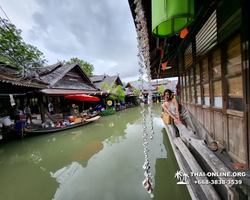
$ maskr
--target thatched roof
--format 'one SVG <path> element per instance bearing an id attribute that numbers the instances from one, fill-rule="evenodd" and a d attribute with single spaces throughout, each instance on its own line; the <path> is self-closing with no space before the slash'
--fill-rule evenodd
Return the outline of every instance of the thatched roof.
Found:
<path id="1" fill-rule="evenodd" d="M 95 76 L 90 78 L 93 83 L 96 82 L 102 81 L 104 79 L 105 75 L 95 75 Z"/>
<path id="2" fill-rule="evenodd" d="M 96 87 L 92 83 L 90 79 L 86 73 L 85 73 L 80 64 L 76 62 L 77 63 L 75 63 L 68 65 L 62 65 L 59 63 L 46 67 L 47 68 L 43 71 L 41 76 L 40 77 L 41 80 L 45 82 L 49 83 L 51 88 L 54 88 L 54 85 L 57 89 L 59 86 L 59 84 L 62 84 L 60 88 L 64 86 L 63 85 L 67 88 L 71 87 L 71 89 L 73 89 L 72 87 L 76 86 L 78 83 L 74 81 L 67 82 L 63 81 L 59 82 L 71 69 L 75 68 L 75 67 L 79 69 L 79 70 L 82 75 L 87 81 L 85 86 L 81 89 L 86 89 L 86 85 L 87 85 L 92 89 L 96 89 Z M 81 85 L 79 85 L 78 90 L 80 86 Z"/>
<path id="3" fill-rule="evenodd" d="M 37 71 L 40 76 L 43 75 L 50 73 L 52 71 L 60 66 L 62 66 L 62 63 L 61 62 L 57 62 L 57 63 L 50 65 L 47 66 L 42 68 L 39 68 Z"/>
<path id="4" fill-rule="evenodd" d="M 156 86 L 160 87 L 158 86 L 163 85 L 165 89 L 169 89 L 173 91 L 176 89 L 177 81 L 174 81 L 168 82 L 165 80 L 153 80 L 155 81 L 151 81 L 153 82 L 151 83 L 153 87 L 158 87 Z"/>
<path id="5" fill-rule="evenodd" d="M 137 81 L 139 80 L 135 81 L 132 81 L 128 82 L 126 86 L 125 87 L 125 88 L 129 87 L 133 87 L 140 90 L 142 82 L 143 81 Z M 143 89 L 147 91 L 149 90 L 148 84 L 149 83 L 144 80 L 143 83 Z M 155 87 L 151 87 L 151 90 L 156 90 L 156 88 Z M 132 86 L 130 85 L 133 84 Z"/>
<path id="6" fill-rule="evenodd" d="M 60 80 L 56 83 L 53 85 L 54 90 L 55 89 L 62 89 L 69 88 L 73 90 L 96 90 L 96 88 L 94 88 L 92 84 L 88 83 L 76 82 L 77 81 L 65 80 L 61 80 L 63 79 Z"/>
<path id="7" fill-rule="evenodd" d="M 97 75 L 95 76 L 90 78 L 91 80 L 95 85 L 98 89 L 102 89 L 101 88 L 102 83 L 106 83 L 110 85 L 114 82 L 116 82 L 117 85 L 122 85 L 121 78 L 120 80 L 119 75 L 112 76 L 102 75 Z"/>
<path id="8" fill-rule="evenodd" d="M 22 77 L 17 68 L 10 66 L 4 63 L 0 62 L 0 82 L 4 83 L 8 83 L 15 86 L 26 87 L 37 88 L 41 89 L 46 88 L 48 84 L 40 80 L 38 80 L 34 78 L 26 77 Z M 8 90 L 8 88 L 2 88 L 2 89 L 6 89 Z M 12 88 L 12 90 L 16 90 L 14 89 Z M 10 92 L 12 92 L 13 91 L 8 91 Z M 3 87 L 3 85 L 1 86 Z M 18 92 L 17 90 L 16 92 Z M 0 89 L 1 91 L 1 88 Z"/>

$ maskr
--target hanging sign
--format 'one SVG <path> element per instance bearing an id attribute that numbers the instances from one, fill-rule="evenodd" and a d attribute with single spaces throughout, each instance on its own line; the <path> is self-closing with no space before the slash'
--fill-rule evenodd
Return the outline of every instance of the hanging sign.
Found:
<path id="1" fill-rule="evenodd" d="M 107 106 L 112 106 L 112 101 L 110 100 L 108 100 L 107 104 L 109 105 Z"/>

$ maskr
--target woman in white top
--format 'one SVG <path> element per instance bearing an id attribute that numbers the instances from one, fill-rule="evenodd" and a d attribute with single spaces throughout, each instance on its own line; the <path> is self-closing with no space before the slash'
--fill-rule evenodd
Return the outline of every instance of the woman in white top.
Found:
<path id="1" fill-rule="evenodd" d="M 209 143 L 213 141 L 209 134 L 206 130 L 198 121 L 184 106 L 180 105 L 177 99 L 173 97 L 173 93 L 172 91 L 168 89 L 164 91 L 164 97 L 166 101 L 162 104 L 162 107 L 166 113 L 168 113 L 173 120 L 174 118 L 174 122 L 179 131 L 181 127 L 183 129 L 187 128 L 186 131 L 188 128 L 188 131 L 193 131 L 196 136 L 200 139 L 204 140 Z M 182 126 L 185 125 L 185 127 Z"/>

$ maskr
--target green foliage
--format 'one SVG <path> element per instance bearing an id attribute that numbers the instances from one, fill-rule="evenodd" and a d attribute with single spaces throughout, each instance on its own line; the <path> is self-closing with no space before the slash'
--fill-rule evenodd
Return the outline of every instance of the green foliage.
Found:
<path id="1" fill-rule="evenodd" d="M 116 112 L 113 108 L 109 108 L 106 110 L 100 111 L 100 115 L 102 116 L 106 116 L 115 114 Z"/>
<path id="2" fill-rule="evenodd" d="M 114 84 L 116 83 L 114 82 L 110 85 L 106 83 L 102 83 L 101 89 L 102 88 L 110 92 L 112 94 L 108 97 L 112 100 L 118 101 L 121 102 L 125 102 L 124 95 L 124 90 L 123 90 L 121 85 L 116 86 L 118 85 Z M 115 89 L 116 87 L 116 91 Z"/>
<path id="3" fill-rule="evenodd" d="M 21 34 L 21 30 L 16 28 L 16 26 L 8 21 L 8 20 L 1 18 L 0 21 L 0 33 L 1 31 L 0 38 L 0 62 L 3 62 L 11 66 L 19 68 L 21 70 L 25 68 L 29 68 L 31 69 L 35 67 L 41 67 L 47 63 L 47 61 L 44 56 L 42 52 L 36 47 L 29 44 L 26 44 L 22 39 Z"/>
<path id="4" fill-rule="evenodd" d="M 138 89 L 134 89 L 133 91 L 134 95 L 139 96 L 140 94 L 140 90 Z"/>
<path id="5" fill-rule="evenodd" d="M 163 85 L 160 85 L 158 89 L 158 94 L 164 94 L 165 89 Z"/>
<path id="6" fill-rule="evenodd" d="M 65 60 L 61 62 L 65 65 L 69 65 L 74 63 L 77 62 L 81 65 L 86 74 L 90 77 L 91 77 L 95 76 L 93 75 L 94 67 L 93 65 L 89 63 L 84 61 L 85 60 L 81 60 L 77 58 L 75 58 L 74 57 L 69 60 L 71 61 L 65 61 Z"/>

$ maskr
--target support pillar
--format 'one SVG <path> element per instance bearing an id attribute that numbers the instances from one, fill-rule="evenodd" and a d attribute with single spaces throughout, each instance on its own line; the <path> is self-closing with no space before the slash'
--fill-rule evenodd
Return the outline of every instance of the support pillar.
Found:
<path id="1" fill-rule="evenodd" d="M 44 106 L 43 101 L 43 96 L 40 92 L 38 95 L 38 104 L 40 111 L 42 123 L 46 122 L 44 108 L 45 110 Z"/>

